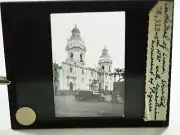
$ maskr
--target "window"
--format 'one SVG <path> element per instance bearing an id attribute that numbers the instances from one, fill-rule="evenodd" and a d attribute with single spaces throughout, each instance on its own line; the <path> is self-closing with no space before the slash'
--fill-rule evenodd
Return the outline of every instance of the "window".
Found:
<path id="1" fill-rule="evenodd" d="M 109 73 L 111 71 L 111 67 L 109 65 Z"/>
<path id="2" fill-rule="evenodd" d="M 105 76 L 106 80 L 107 78 L 107 73 Z"/>
<path id="3" fill-rule="evenodd" d="M 84 83 L 84 78 L 82 78 L 82 82 Z"/>
<path id="4" fill-rule="evenodd" d="M 71 53 L 70 57 L 73 59 L 73 53 Z"/>
<path id="5" fill-rule="evenodd" d="M 82 74 L 84 74 L 84 70 L 82 70 Z"/>
<path id="6" fill-rule="evenodd" d="M 103 71 L 104 70 L 104 66 L 102 66 Z"/>
<path id="7" fill-rule="evenodd" d="M 71 66 L 70 69 L 71 74 L 73 69 Z"/>
<path id="8" fill-rule="evenodd" d="M 80 62 L 83 62 L 82 55 L 81 53 L 80 56 Z"/>

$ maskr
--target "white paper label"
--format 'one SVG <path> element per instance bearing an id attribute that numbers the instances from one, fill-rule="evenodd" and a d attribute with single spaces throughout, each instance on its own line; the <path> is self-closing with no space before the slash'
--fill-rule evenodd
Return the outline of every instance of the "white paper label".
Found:
<path id="1" fill-rule="evenodd" d="M 166 119 L 167 114 L 168 91 L 169 76 L 170 60 L 171 43 L 172 25 L 173 2 L 163 1 L 159 1 L 151 11 L 150 10 L 149 17 L 149 29 L 148 38 L 147 59 L 146 77 L 145 100 L 145 121 L 165 121 Z"/>

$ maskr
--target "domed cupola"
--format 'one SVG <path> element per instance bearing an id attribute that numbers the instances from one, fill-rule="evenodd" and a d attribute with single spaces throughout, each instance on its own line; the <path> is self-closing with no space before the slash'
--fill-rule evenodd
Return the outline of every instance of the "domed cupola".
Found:
<path id="1" fill-rule="evenodd" d="M 77 27 L 76 25 L 75 25 L 71 32 L 72 33 L 70 38 L 67 43 L 66 50 L 68 50 L 74 48 L 78 48 L 84 51 L 86 51 L 86 49 L 85 44 L 80 35 L 80 31 Z"/>
<path id="2" fill-rule="evenodd" d="M 111 58 L 108 53 L 108 50 L 105 46 L 104 49 L 103 48 L 102 53 L 99 60 L 99 64 L 106 63 L 112 64 L 112 62 Z"/>
<path id="3" fill-rule="evenodd" d="M 98 63 L 99 65 L 99 69 L 101 69 L 105 71 L 106 72 L 111 72 L 112 61 L 111 58 L 108 53 L 108 50 L 105 46 L 103 50 L 102 49 L 102 54 L 101 55 Z"/>

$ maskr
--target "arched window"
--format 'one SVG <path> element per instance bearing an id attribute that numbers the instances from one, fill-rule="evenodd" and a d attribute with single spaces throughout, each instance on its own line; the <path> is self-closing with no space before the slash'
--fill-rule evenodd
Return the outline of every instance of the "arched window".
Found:
<path id="1" fill-rule="evenodd" d="M 80 56 L 80 62 L 83 62 L 82 55 L 81 53 Z"/>
<path id="2" fill-rule="evenodd" d="M 70 56 L 73 60 L 73 53 L 71 53 Z"/>

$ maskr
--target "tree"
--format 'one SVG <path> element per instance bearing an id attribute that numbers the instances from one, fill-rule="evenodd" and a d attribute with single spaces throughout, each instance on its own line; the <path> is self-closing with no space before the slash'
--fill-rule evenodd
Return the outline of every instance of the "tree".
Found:
<path id="1" fill-rule="evenodd" d="M 116 70 L 115 68 L 115 75 L 118 75 L 119 76 L 119 80 L 116 82 L 114 82 L 114 88 L 115 94 L 116 92 L 119 96 L 120 94 L 120 97 L 124 100 L 125 86 L 125 80 L 124 82 L 125 77 L 125 73 L 124 69 L 117 68 Z"/>
<path id="2" fill-rule="evenodd" d="M 124 71 L 124 69 L 116 68 L 115 69 L 116 76 L 117 74 L 119 77 L 119 81 L 122 79 L 124 79 L 124 74 L 125 76 Z M 121 77 L 122 77 L 122 78 L 121 79 Z"/>

